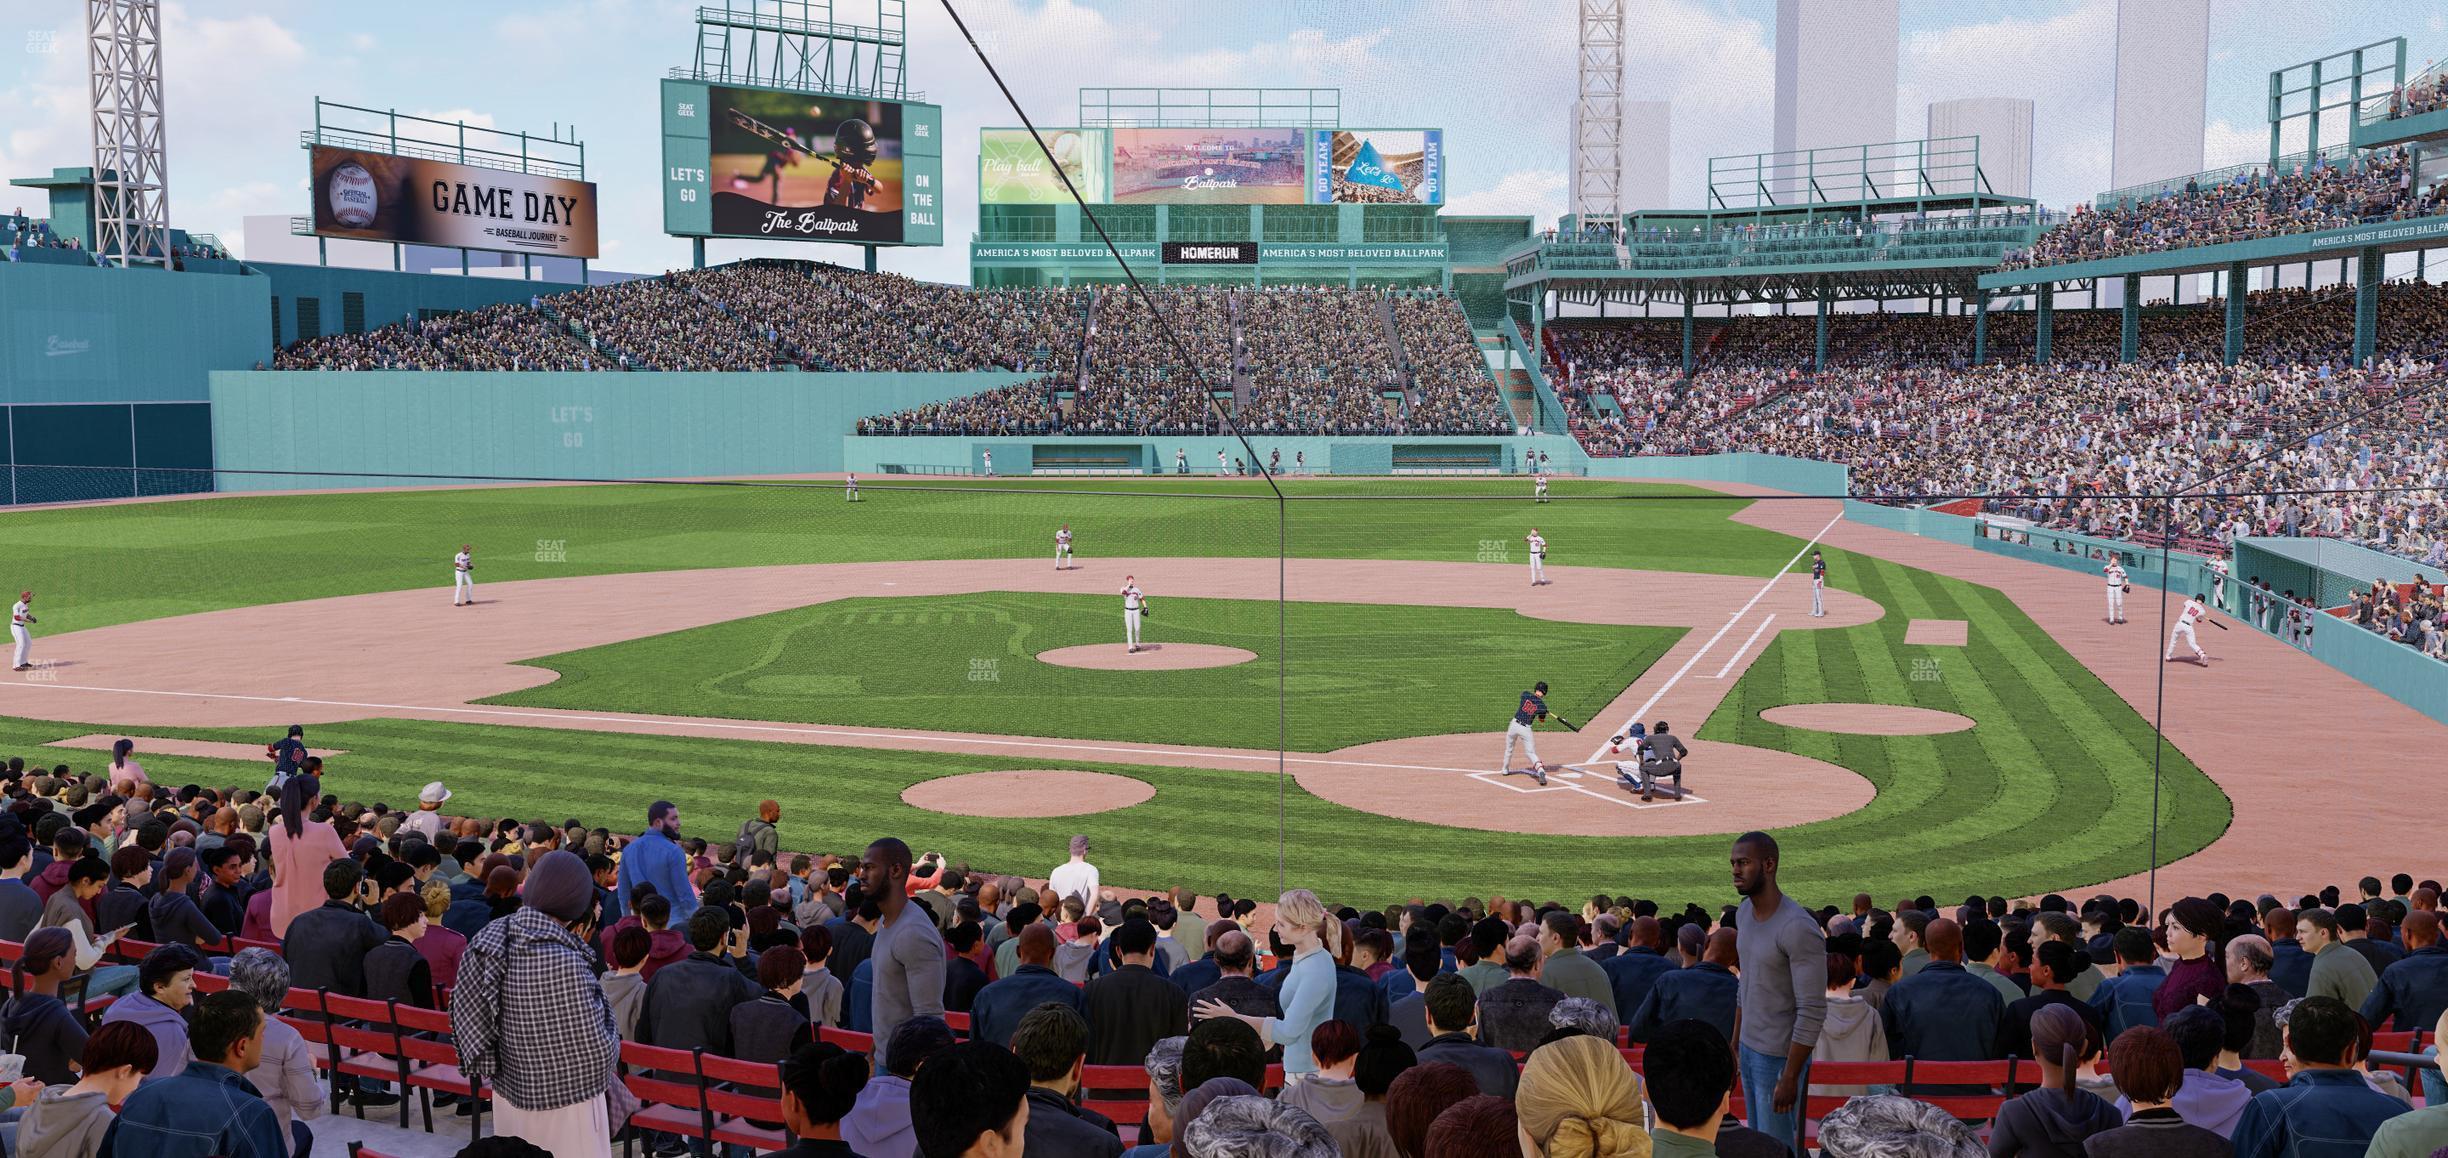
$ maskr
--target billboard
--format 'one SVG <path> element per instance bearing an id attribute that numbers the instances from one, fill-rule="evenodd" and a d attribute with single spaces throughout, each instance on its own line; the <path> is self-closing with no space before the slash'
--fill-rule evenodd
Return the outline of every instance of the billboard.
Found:
<path id="1" fill-rule="evenodd" d="M 1380 130 L 1336 129 L 1312 131 L 1309 200 L 1313 203 L 1441 204 L 1444 184 L 1441 130 Z"/>
<path id="2" fill-rule="evenodd" d="M 897 245 L 942 243 L 938 198 L 941 184 L 940 109 L 934 105 L 667 80 L 664 84 L 665 227 L 670 234 Z"/>
<path id="3" fill-rule="evenodd" d="M 1116 204 L 1297 204 L 1303 200 L 1305 129 L 1247 128 L 1119 128 L 1112 130 L 1112 196 Z"/>
<path id="4" fill-rule="evenodd" d="M 1084 200 L 1093 204 L 1107 201 L 1110 151 L 1106 129 L 1042 128 L 1045 148 L 1025 129 L 988 128 L 981 131 L 979 154 L 980 204 L 1067 204 L 1073 201 L 1061 177 L 1067 175 Z M 1045 154 L 1049 148 L 1060 167 L 1060 176 Z"/>
<path id="5" fill-rule="evenodd" d="M 598 257 L 596 188 L 593 183 L 379 152 L 314 145 L 309 151 L 314 233 L 320 236 L 581 258 Z"/>

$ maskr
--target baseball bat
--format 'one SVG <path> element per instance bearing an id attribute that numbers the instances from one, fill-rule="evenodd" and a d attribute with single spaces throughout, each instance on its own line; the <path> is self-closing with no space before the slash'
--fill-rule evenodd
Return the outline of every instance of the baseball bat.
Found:
<path id="1" fill-rule="evenodd" d="M 1581 730 L 1579 726 L 1572 723 L 1567 718 L 1550 713 L 1552 718 L 1572 731 L 1577 733 Z"/>

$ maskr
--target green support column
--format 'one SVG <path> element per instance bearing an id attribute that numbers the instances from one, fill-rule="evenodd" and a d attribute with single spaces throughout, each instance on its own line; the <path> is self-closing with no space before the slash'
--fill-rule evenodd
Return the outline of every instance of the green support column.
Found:
<path id="1" fill-rule="evenodd" d="M 692 269 L 705 269 L 705 239 L 701 237 L 692 238 Z"/>
<path id="2" fill-rule="evenodd" d="M 2053 308 L 2054 288 L 2053 283 L 2045 283 L 2037 287 L 2035 302 L 2035 332 L 2034 363 L 2045 366 L 2050 361 L 2053 323 Z"/>
<path id="3" fill-rule="evenodd" d="M 1974 302 L 1973 348 L 1972 359 L 1975 366 L 1984 365 L 1986 360 L 1986 323 L 1990 296 L 1986 289 L 1978 292 Z"/>
<path id="4" fill-rule="evenodd" d="M 864 263 L 866 272 L 873 273 L 878 272 L 878 247 L 873 245 L 863 247 L 865 251 Z"/>
<path id="5" fill-rule="evenodd" d="M 2224 364 L 2233 365 L 2241 360 L 2244 344 L 2245 314 L 2245 301 L 2250 279 L 2249 270 L 2242 262 L 2231 264 L 2226 271 Z"/>
<path id="6" fill-rule="evenodd" d="M 1694 302 L 1687 290 L 1684 308 L 1682 335 L 1682 372 L 1687 377 L 1691 374 L 1694 364 Z"/>
<path id="7" fill-rule="evenodd" d="M 1826 363 L 1829 333 L 1829 301 L 1824 285 L 1818 292 L 1815 311 L 1814 372 L 1823 371 Z"/>
<path id="8" fill-rule="evenodd" d="M 2124 277 L 2123 288 L 2120 363 L 2131 363 L 2138 357 L 2141 278 L 2136 274 L 2129 274 Z"/>
<path id="9" fill-rule="evenodd" d="M 2375 247 L 2367 247 L 2361 250 L 2356 264 L 2357 272 L 2353 349 L 2355 362 L 2360 366 L 2373 356 L 2376 340 L 2376 327 L 2381 277 L 2384 270 L 2384 255 Z"/>

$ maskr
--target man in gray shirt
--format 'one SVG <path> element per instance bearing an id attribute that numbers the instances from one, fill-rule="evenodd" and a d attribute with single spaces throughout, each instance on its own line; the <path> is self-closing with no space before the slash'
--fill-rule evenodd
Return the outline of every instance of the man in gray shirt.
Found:
<path id="1" fill-rule="evenodd" d="M 1738 1061 L 1752 1127 L 1781 1141 L 1796 1142 L 1808 1067 L 1825 1015 L 1826 945 L 1815 917 L 1783 894 L 1775 881 L 1780 851 L 1772 836 L 1752 831 L 1736 839 L 1730 854 L 1733 884 L 1743 899 L 1736 918 L 1738 959 L 1740 963 Z"/>
<path id="2" fill-rule="evenodd" d="M 907 844 L 896 838 L 883 838 L 870 845 L 864 854 L 860 870 L 865 892 L 882 911 L 872 942 L 872 1029 L 876 1066 L 881 1071 L 886 1065 L 885 1051 L 895 1029 L 904 1021 L 917 1016 L 942 1017 L 946 957 L 941 932 L 922 910 L 911 910 L 906 887 L 914 859 Z"/>

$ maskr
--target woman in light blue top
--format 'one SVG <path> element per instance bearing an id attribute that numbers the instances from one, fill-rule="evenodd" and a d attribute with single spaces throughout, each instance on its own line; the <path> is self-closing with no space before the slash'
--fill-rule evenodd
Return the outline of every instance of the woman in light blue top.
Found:
<path id="1" fill-rule="evenodd" d="M 1294 954 L 1278 996 L 1282 1017 L 1270 1018 L 1241 1015 L 1219 1000 L 1202 1001 L 1194 1011 L 1195 1018 L 1232 1017 L 1253 1026 L 1267 1045 L 1281 1046 L 1287 1082 L 1319 1072 L 1310 1048 L 1310 1037 L 1315 1028 L 1332 1015 L 1337 975 L 1332 957 L 1325 952 L 1320 936 L 1328 915 L 1319 899 L 1308 889 L 1296 889 L 1280 895 L 1272 931 Z"/>

